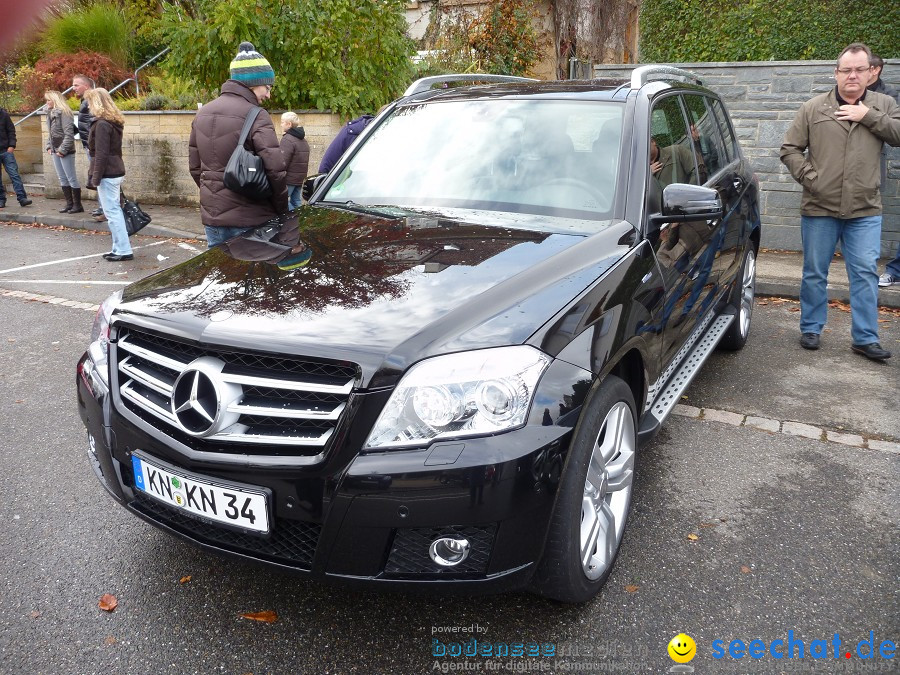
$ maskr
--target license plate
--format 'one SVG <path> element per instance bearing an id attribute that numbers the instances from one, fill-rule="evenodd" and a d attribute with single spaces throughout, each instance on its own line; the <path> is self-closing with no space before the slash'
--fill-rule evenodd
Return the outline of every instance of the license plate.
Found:
<path id="1" fill-rule="evenodd" d="M 170 468 L 164 468 L 133 452 L 132 462 L 136 488 L 149 496 L 169 505 L 222 524 L 263 533 L 269 533 L 269 524 L 266 492 L 249 489 L 245 486 L 240 486 Z"/>

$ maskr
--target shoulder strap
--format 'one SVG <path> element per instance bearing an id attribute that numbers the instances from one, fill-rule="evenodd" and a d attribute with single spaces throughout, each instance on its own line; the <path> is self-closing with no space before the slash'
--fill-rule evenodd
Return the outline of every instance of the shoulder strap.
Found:
<path id="1" fill-rule="evenodd" d="M 251 127 L 259 113 L 262 109 L 256 105 L 255 107 L 251 108 L 246 117 L 238 142 L 237 147 L 243 146 L 249 134 Z"/>

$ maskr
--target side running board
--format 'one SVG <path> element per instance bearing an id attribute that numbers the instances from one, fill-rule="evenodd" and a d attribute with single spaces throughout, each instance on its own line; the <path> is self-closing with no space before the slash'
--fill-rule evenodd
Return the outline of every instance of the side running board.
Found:
<path id="1" fill-rule="evenodd" d="M 679 401 L 681 396 L 699 371 L 736 317 L 734 313 L 729 312 L 718 316 L 684 359 L 665 387 L 653 403 L 649 411 L 643 415 L 638 436 L 643 443 L 654 435 Z"/>

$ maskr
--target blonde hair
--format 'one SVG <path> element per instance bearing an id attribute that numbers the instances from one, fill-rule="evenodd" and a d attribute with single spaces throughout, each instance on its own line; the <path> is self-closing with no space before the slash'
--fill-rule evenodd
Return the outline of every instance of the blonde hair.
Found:
<path id="1" fill-rule="evenodd" d="M 290 123 L 292 127 L 296 127 L 300 125 L 300 117 L 295 113 L 291 111 L 281 114 L 281 120 L 282 122 L 286 121 Z"/>
<path id="2" fill-rule="evenodd" d="M 106 89 L 102 88 L 94 88 L 85 92 L 84 97 L 88 101 L 89 111 L 93 117 L 124 125 L 124 117 L 113 101 Z"/>
<path id="3" fill-rule="evenodd" d="M 45 100 L 52 103 L 52 108 L 60 110 L 62 114 L 70 119 L 74 117 L 73 113 L 67 102 L 63 97 L 59 91 L 53 90 L 47 90 L 44 95 Z"/>

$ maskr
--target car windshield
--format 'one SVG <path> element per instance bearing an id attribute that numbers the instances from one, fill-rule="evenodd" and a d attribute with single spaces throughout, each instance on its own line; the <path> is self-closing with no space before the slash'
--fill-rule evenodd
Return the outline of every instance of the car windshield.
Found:
<path id="1" fill-rule="evenodd" d="M 378 126 L 341 172 L 324 196 L 324 201 L 365 206 L 392 206 L 414 209 L 462 209 L 574 219 L 593 222 L 609 220 L 613 206 L 622 126 L 622 106 L 617 103 L 547 100 L 468 100 L 401 106 Z"/>

